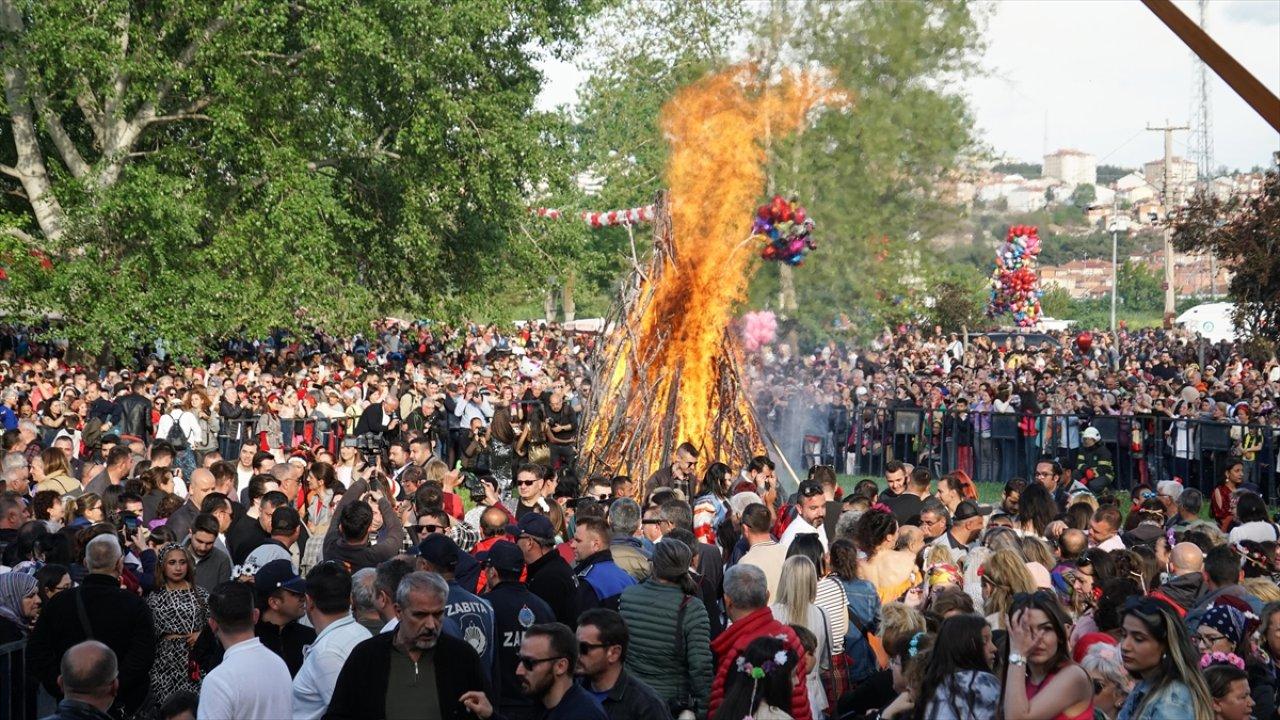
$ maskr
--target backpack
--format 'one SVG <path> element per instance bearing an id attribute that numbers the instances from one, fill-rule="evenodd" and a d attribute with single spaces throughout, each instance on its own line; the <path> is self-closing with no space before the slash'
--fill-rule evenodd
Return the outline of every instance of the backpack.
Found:
<path id="1" fill-rule="evenodd" d="M 171 425 L 166 434 L 165 440 L 172 446 L 175 451 L 183 451 L 189 448 L 188 441 L 184 431 L 180 425 L 179 420 L 182 414 L 176 416 L 170 415 Z"/>

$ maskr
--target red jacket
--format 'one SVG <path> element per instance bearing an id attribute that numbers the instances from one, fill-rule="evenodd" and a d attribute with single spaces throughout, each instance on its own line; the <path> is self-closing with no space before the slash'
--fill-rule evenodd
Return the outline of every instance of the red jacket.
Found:
<path id="1" fill-rule="evenodd" d="M 1232 489 L 1223 481 L 1211 492 L 1211 514 L 1218 521 L 1220 529 L 1224 532 L 1228 532 L 1235 521 L 1232 502 Z"/>
<path id="2" fill-rule="evenodd" d="M 787 639 L 788 650 L 798 658 L 804 657 L 804 650 L 793 630 L 787 625 L 777 621 L 769 608 L 765 607 L 751 613 L 734 622 L 712 641 L 712 648 L 717 664 L 710 697 L 708 717 L 714 717 L 724 697 L 725 681 L 738 655 L 755 639 L 763 636 L 783 634 Z M 808 699 L 806 682 L 792 680 L 792 710 L 791 715 L 794 720 L 812 720 Z"/>

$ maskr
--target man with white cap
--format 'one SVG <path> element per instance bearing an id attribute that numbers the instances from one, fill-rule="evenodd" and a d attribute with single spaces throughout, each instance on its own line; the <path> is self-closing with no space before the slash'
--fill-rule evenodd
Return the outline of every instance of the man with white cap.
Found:
<path id="1" fill-rule="evenodd" d="M 1088 427 L 1081 434 L 1082 443 L 1077 452 L 1075 475 L 1075 479 L 1085 485 L 1092 492 L 1096 494 L 1111 487 L 1114 477 L 1114 465 L 1110 451 L 1101 441 L 1100 431 L 1095 427 Z"/>

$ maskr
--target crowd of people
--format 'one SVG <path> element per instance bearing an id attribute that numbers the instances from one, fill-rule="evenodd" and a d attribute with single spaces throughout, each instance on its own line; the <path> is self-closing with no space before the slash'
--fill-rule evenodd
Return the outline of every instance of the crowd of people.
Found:
<path id="1" fill-rule="evenodd" d="M 1028 476 L 1036 459 L 1048 455 L 1076 471 L 1079 478 L 1131 490 L 1175 478 L 1210 493 L 1225 457 L 1243 458 L 1246 478 L 1272 496 L 1280 464 L 1280 365 L 1274 358 L 1256 364 L 1233 343 L 1208 344 L 1184 332 L 1144 329 L 1110 335 L 1086 333 L 974 336 L 969 339 L 906 327 L 887 331 L 863 352 L 848 352 L 832 342 L 807 355 L 792 358 L 787 345 L 752 358 L 757 410 L 778 436 L 793 427 L 804 441 L 821 441 L 804 451 L 851 474 L 882 474 L 885 461 L 893 459 L 925 466 L 938 475 L 959 469 L 981 483 Z"/>
<path id="2" fill-rule="evenodd" d="M 1035 350 L 903 329 L 857 354 L 831 346 L 794 359 L 781 345 L 747 361 L 763 421 L 777 433 L 796 416 L 821 410 L 837 463 L 817 457 L 793 484 L 781 457 L 708 458 L 690 438 L 648 477 L 578 475 L 574 448 L 600 337 L 547 327 L 504 328 L 387 322 L 365 337 L 229 343 L 222 356 L 197 365 L 153 353 L 101 371 L 66 364 L 64 350 L 10 334 L 0 342 L 4 490 L 0 495 L 0 718 L 397 718 L 811 720 L 858 718 L 1062 718 L 1239 720 L 1276 716 L 1280 647 L 1280 534 L 1268 511 L 1278 365 L 1255 367 L 1233 349 L 1147 332 Z M 1123 481 L 1100 419 L 1115 415 L 1131 434 L 1146 409 L 1171 398 L 1239 426 L 1225 450 L 1196 451 L 1197 474 L 1135 450 L 1137 471 Z M 884 435 L 876 448 L 839 418 L 923 407 L 928 418 L 907 443 Z M 1006 406 L 1034 419 L 1035 441 L 983 436 Z M 835 464 L 865 477 L 843 487 Z M 1071 413 L 1029 412 L 1063 403 Z M 1178 458 L 1176 431 L 1164 446 Z"/>

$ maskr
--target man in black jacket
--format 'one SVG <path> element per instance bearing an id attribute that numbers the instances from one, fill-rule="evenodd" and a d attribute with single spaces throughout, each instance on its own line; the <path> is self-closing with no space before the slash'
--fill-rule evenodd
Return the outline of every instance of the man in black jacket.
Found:
<path id="1" fill-rule="evenodd" d="M 424 704 L 433 703 L 438 706 L 439 718 L 467 717 L 460 698 L 469 691 L 488 692 L 480 659 L 469 643 L 442 634 L 445 606 L 449 588 L 443 578 L 433 573 L 415 572 L 404 577 L 396 591 L 397 627 L 395 631 L 383 633 L 362 642 L 353 649 L 338 676 L 331 702 L 324 716 L 326 720 L 380 720 L 389 716 L 420 715 Z M 425 672 L 434 678 L 434 684 L 417 680 Z"/>
<path id="2" fill-rule="evenodd" d="M 128 717 L 138 710 L 147 696 L 150 685 L 149 675 L 155 656 L 155 639 L 152 614 L 148 606 L 140 597 L 120 588 L 120 576 L 123 569 L 122 551 L 115 535 L 100 535 L 86 545 L 85 565 L 89 573 L 79 587 L 57 594 L 44 607 L 27 646 L 28 667 L 53 697 L 62 697 L 57 683 L 62 655 L 71 647 L 85 640 L 98 640 L 115 652 L 119 662 L 119 694 L 113 707 Z"/>
<path id="3" fill-rule="evenodd" d="M 405 531 L 399 516 L 391 502 L 382 490 L 371 492 L 365 479 L 354 481 L 334 512 L 334 518 L 323 540 L 323 556 L 325 560 L 334 560 L 344 564 L 351 574 L 367 567 L 374 567 L 402 551 Z M 383 522 L 380 534 L 373 526 L 373 505 L 377 506 Z M 380 487 L 385 487 L 385 480 L 378 483 Z M 370 539 L 376 537 L 376 542 L 370 545 Z"/>
<path id="4" fill-rule="evenodd" d="M 522 517 L 512 533 L 517 537 L 517 544 L 523 553 L 528 568 L 527 577 L 529 589 L 548 604 L 555 614 L 556 620 L 571 627 L 575 626 L 579 612 L 577 580 L 572 569 L 555 548 L 555 532 L 550 522 L 544 515 L 531 513 Z"/>
<path id="5" fill-rule="evenodd" d="M 667 704 L 644 682 L 627 673 L 623 665 L 629 640 L 628 627 L 617 611 L 601 608 L 586 610 L 580 617 L 577 632 L 579 654 L 576 672 L 580 686 L 597 697 L 604 693 L 601 703 L 610 720 L 669 720 L 671 716 Z"/>
<path id="6" fill-rule="evenodd" d="M 141 380 L 136 380 L 132 383 L 131 391 L 120 398 L 116 403 L 120 416 L 120 422 L 117 433 L 122 436 L 129 435 L 141 439 L 144 443 L 148 442 L 151 434 L 150 416 L 152 403 L 142 394 L 146 387 L 146 383 Z"/>

